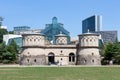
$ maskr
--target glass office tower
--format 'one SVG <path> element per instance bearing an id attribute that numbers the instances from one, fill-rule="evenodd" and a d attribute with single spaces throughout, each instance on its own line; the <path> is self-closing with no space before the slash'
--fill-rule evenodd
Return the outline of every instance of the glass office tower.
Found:
<path id="1" fill-rule="evenodd" d="M 90 33 L 91 32 L 101 31 L 102 25 L 102 16 L 97 15 L 93 15 L 95 16 L 92 16 L 88 18 L 86 18 L 86 19 L 82 21 L 82 33 L 87 33 L 89 29 Z"/>

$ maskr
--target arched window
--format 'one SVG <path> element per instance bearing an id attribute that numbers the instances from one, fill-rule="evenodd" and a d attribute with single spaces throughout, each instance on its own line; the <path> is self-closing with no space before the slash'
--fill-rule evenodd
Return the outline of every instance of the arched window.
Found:
<path id="1" fill-rule="evenodd" d="M 69 62 L 74 62 L 75 61 L 75 57 L 74 53 L 70 53 L 69 56 Z"/>
<path id="2" fill-rule="evenodd" d="M 34 62 L 37 62 L 36 58 L 35 60 L 34 58 Z"/>
<path id="3" fill-rule="evenodd" d="M 29 59 L 27 59 L 28 64 L 29 63 Z"/>

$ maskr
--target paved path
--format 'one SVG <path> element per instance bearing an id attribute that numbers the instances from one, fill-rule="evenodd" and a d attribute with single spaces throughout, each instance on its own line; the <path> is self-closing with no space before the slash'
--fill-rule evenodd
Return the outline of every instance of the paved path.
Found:
<path id="1" fill-rule="evenodd" d="M 120 67 L 120 65 L 69 65 L 65 66 L 51 65 L 26 65 L 12 64 L 0 64 L 0 67 Z"/>

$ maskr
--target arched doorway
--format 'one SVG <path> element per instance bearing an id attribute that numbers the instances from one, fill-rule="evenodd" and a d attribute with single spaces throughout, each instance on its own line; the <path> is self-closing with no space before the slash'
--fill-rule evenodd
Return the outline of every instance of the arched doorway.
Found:
<path id="1" fill-rule="evenodd" d="M 49 53 L 48 56 L 48 63 L 50 64 L 54 64 L 55 63 L 54 58 L 55 57 L 54 53 Z"/>
<path id="2" fill-rule="evenodd" d="M 69 64 L 72 64 L 70 65 L 75 64 L 75 54 L 74 53 L 70 53 L 69 56 Z"/>

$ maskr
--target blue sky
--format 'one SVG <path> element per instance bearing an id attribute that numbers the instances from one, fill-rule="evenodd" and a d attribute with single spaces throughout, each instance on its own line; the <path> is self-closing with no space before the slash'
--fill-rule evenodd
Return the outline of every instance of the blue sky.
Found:
<path id="1" fill-rule="evenodd" d="M 24 25 L 29 26 L 33 29 L 40 29 L 45 27 L 45 24 L 50 23 L 51 23 L 51 21 L 52 17 L 56 16 L 58 18 L 58 22 L 60 22 L 64 24 L 64 28 L 68 30 L 71 34 L 71 36 L 76 36 L 82 32 L 82 20 L 84 20 L 86 18 L 95 14 L 100 15 L 102 15 L 103 21 L 103 25 L 102 30 L 117 30 L 118 32 L 118 36 L 120 36 L 120 0 L 0 0 L 0 16 L 4 17 L 3 25 L 7 26 L 9 31 L 14 29 L 12 28 L 16 26 L 20 26 Z"/>

